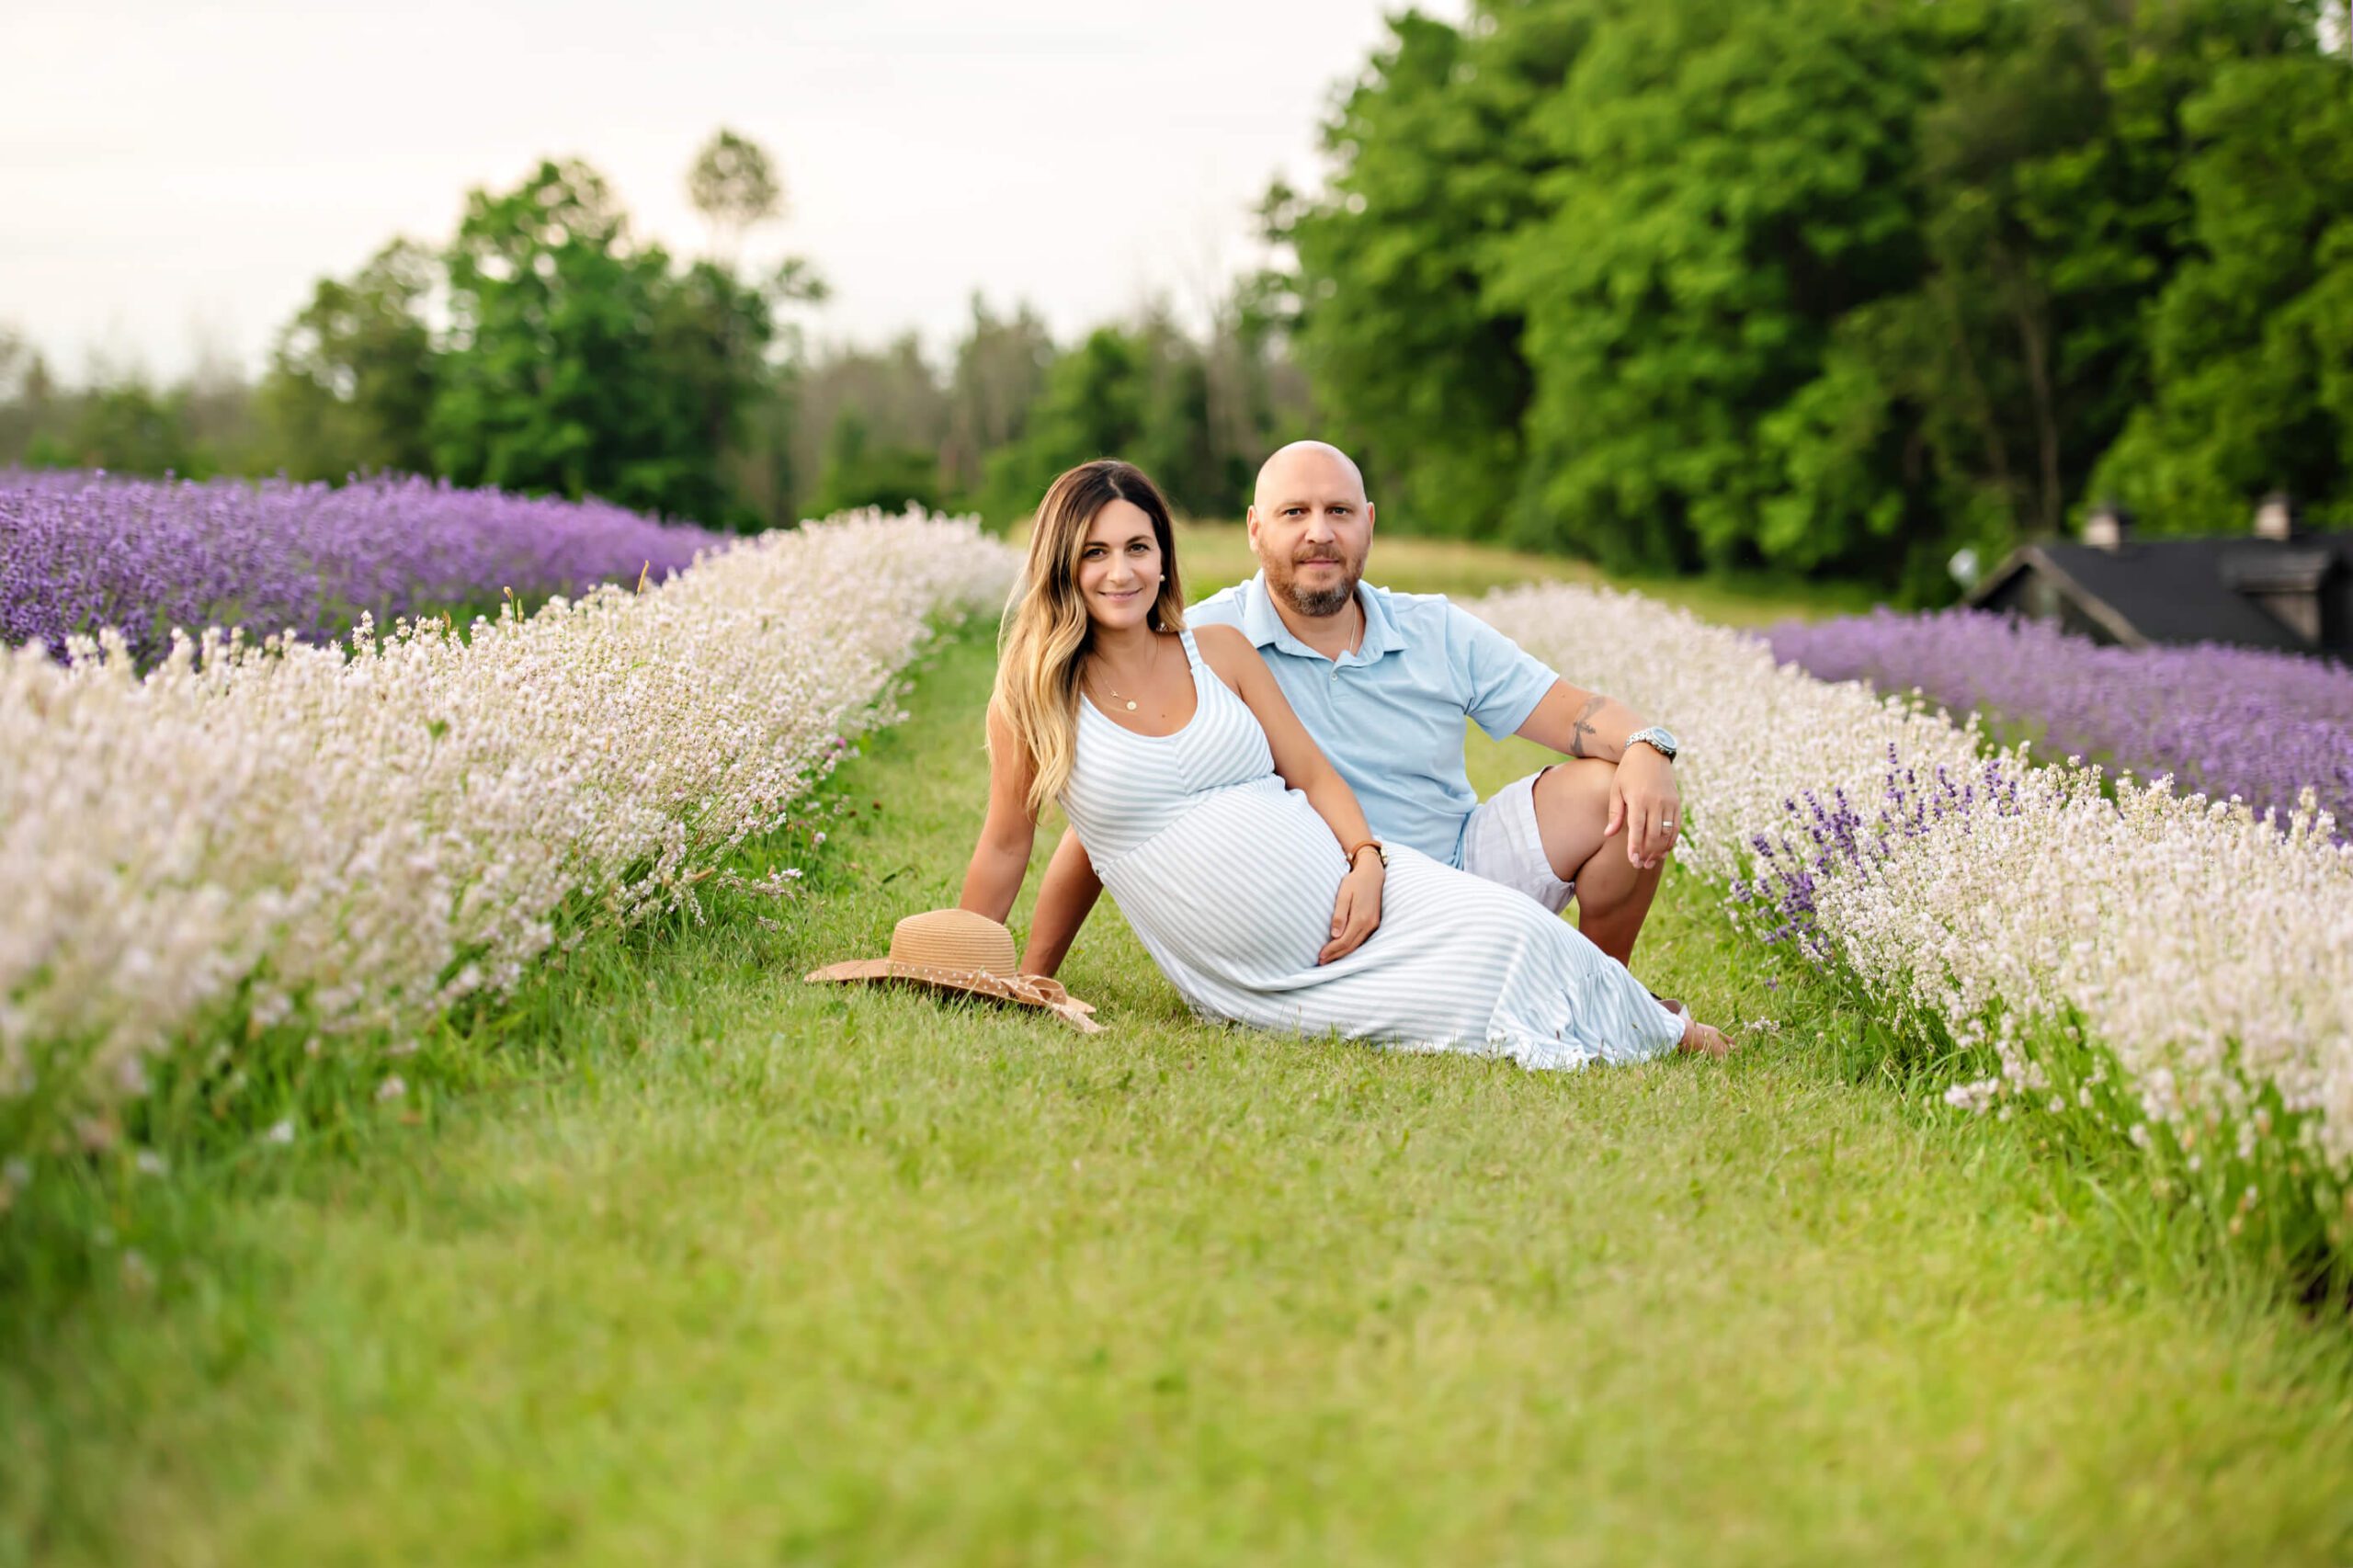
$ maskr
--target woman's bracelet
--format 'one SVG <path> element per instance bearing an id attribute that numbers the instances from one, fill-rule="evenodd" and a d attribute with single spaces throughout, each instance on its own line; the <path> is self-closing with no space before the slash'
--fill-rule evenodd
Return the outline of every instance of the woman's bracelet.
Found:
<path id="1" fill-rule="evenodd" d="M 1369 847 L 1374 850 L 1381 865 L 1386 868 L 1389 862 L 1384 845 L 1376 838 L 1368 838 L 1346 851 L 1346 858 L 1351 869 L 1355 869 L 1358 855 Z"/>

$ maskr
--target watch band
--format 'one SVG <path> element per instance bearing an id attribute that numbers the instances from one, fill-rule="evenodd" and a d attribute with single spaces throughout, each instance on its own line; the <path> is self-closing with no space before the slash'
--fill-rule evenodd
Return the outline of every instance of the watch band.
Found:
<path id="1" fill-rule="evenodd" d="M 1670 733 L 1659 726 L 1649 726 L 1631 734 L 1627 741 L 1628 749 L 1637 743 L 1646 744 L 1671 763 L 1676 759 L 1680 747 Z"/>

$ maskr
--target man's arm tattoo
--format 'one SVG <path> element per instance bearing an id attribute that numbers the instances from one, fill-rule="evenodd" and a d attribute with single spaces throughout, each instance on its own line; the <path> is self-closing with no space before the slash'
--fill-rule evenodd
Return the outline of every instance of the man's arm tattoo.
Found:
<path id="1" fill-rule="evenodd" d="M 1574 722 L 1567 753 L 1571 757 L 1585 758 L 1589 755 L 1585 748 L 1585 740 L 1596 733 L 1595 727 L 1590 722 L 1606 703 L 1607 698 L 1597 695 L 1590 698 Z"/>

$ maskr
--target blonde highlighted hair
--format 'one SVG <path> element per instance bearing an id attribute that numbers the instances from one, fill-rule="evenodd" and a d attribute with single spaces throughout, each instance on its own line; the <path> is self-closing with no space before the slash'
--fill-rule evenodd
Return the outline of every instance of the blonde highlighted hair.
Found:
<path id="1" fill-rule="evenodd" d="M 1159 489 L 1139 468 L 1120 460 L 1099 459 L 1068 470 L 1052 482 L 1039 507 L 1029 540 L 1027 562 L 1001 624 L 998 667 L 990 706 L 1002 714 L 1032 766 L 1027 805 L 1033 818 L 1063 791 L 1074 762 L 1078 700 L 1085 657 L 1092 643 L 1092 625 L 1076 580 L 1089 529 L 1104 505 L 1123 499 L 1147 514 L 1161 552 L 1164 574 L 1146 622 L 1159 632 L 1183 629 L 1182 600 L 1169 507 Z"/>

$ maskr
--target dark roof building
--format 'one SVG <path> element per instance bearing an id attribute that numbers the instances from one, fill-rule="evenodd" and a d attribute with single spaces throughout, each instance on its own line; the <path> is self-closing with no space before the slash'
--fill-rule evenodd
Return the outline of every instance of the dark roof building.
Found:
<path id="1" fill-rule="evenodd" d="M 2108 509 L 2092 516 L 2081 542 L 2049 542 L 2018 548 L 1967 597 L 1973 607 L 2051 620 L 2097 642 L 2129 646 L 2216 642 L 2254 648 L 2353 658 L 2353 534 L 2300 533 L 2283 498 L 2267 500 L 2251 535 L 2222 538 L 2144 539 L 2134 537 L 2125 517 Z"/>

